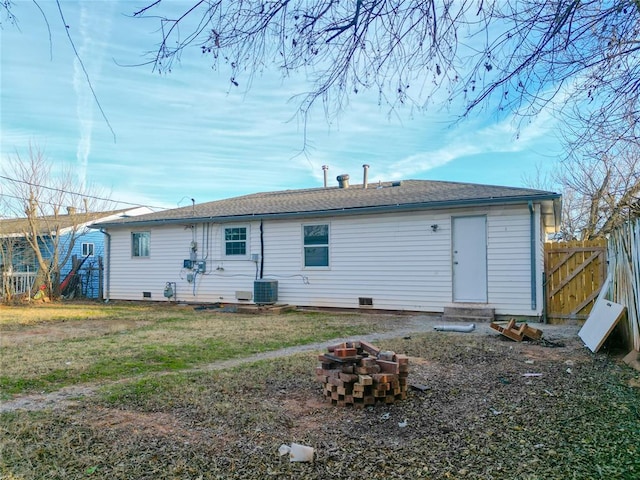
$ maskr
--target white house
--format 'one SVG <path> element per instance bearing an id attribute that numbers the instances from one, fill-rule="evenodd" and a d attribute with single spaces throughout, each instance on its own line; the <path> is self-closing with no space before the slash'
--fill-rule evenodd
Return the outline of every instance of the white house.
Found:
<path id="1" fill-rule="evenodd" d="M 445 307 L 466 306 L 494 308 L 495 314 L 540 317 L 543 309 L 543 245 L 546 234 L 558 230 L 562 197 L 556 193 L 531 189 L 436 181 L 413 180 L 348 186 L 348 176 L 339 176 L 340 186 L 259 193 L 98 224 L 109 240 L 104 292 L 108 298 L 126 300 L 179 301 L 201 303 L 277 303 L 304 306 L 442 312 Z"/>

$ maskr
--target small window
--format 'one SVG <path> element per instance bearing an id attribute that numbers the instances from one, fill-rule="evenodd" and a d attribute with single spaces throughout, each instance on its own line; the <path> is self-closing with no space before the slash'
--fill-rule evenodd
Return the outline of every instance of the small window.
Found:
<path id="1" fill-rule="evenodd" d="M 132 257 L 150 257 L 150 232 L 132 232 Z"/>
<path id="2" fill-rule="evenodd" d="M 247 243 L 247 227 L 227 227 L 225 230 L 225 256 L 245 256 L 247 251 L 246 245 Z"/>
<path id="3" fill-rule="evenodd" d="M 82 256 L 85 257 L 93 257 L 94 255 L 94 244 L 92 243 L 82 243 Z"/>
<path id="4" fill-rule="evenodd" d="M 307 225 L 303 226 L 304 247 L 304 267 L 329 267 L 329 224 L 321 224 L 319 225 Z"/>

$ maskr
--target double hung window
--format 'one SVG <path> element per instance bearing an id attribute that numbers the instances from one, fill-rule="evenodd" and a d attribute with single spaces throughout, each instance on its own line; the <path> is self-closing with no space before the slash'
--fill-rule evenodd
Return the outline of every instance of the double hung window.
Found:
<path id="1" fill-rule="evenodd" d="M 225 256 L 246 256 L 247 252 L 247 227 L 227 227 L 224 229 L 225 251 Z"/>
<path id="2" fill-rule="evenodd" d="M 315 225 L 303 225 L 304 267 L 329 267 L 329 224 L 317 224 Z"/>

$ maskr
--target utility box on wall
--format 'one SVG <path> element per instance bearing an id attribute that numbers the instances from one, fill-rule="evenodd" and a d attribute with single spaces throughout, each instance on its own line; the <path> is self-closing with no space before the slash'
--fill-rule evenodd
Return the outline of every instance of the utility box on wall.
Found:
<path id="1" fill-rule="evenodd" d="M 259 305 L 270 304 L 276 303 L 278 295 L 278 282 L 275 280 L 266 280 L 263 279 L 259 280 L 254 280 L 254 302 Z"/>

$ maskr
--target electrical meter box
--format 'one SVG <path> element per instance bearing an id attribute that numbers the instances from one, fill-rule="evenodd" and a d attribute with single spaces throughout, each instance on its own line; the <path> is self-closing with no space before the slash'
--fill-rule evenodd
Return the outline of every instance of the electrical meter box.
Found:
<path id="1" fill-rule="evenodd" d="M 195 265 L 195 269 L 196 269 L 198 273 L 202 273 L 206 272 L 206 261 L 197 261 Z"/>

